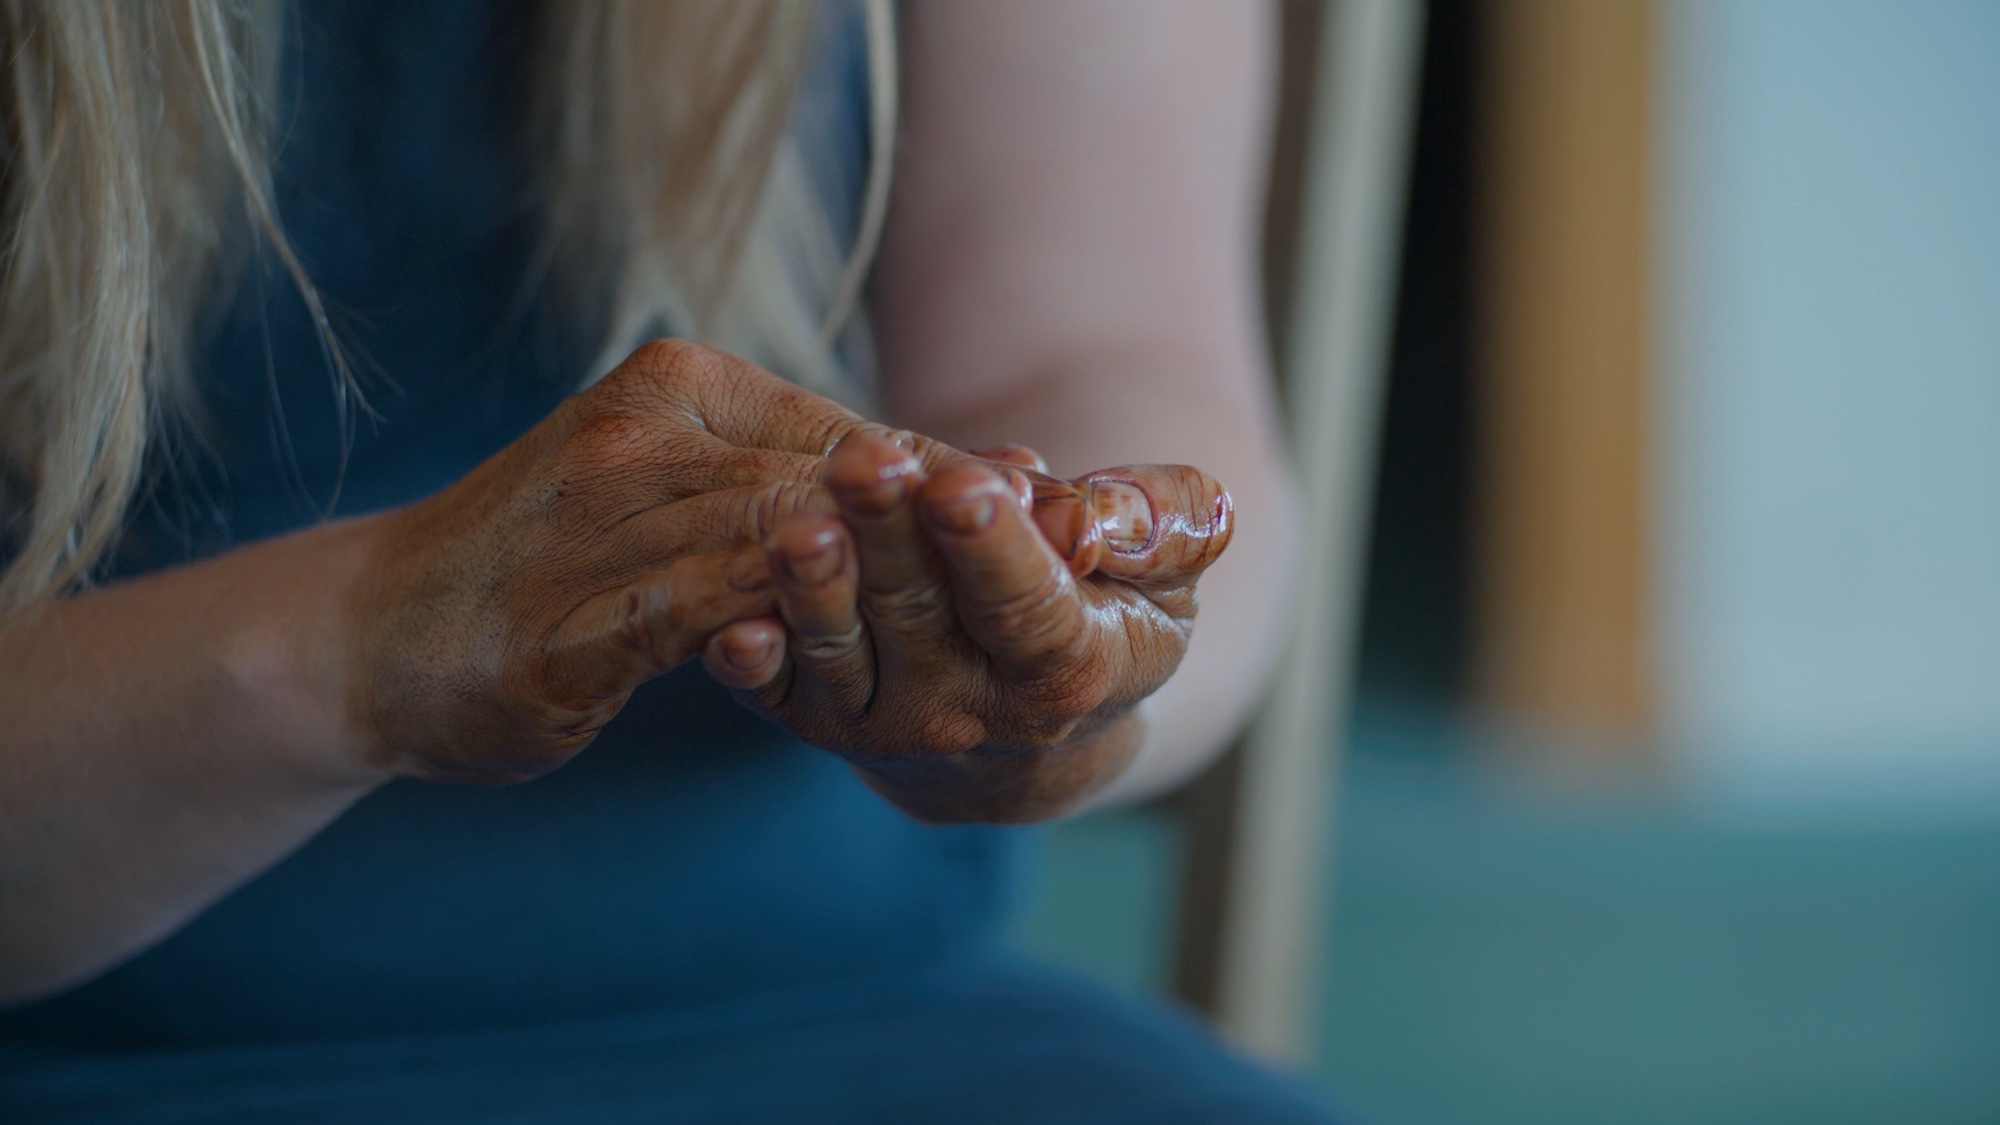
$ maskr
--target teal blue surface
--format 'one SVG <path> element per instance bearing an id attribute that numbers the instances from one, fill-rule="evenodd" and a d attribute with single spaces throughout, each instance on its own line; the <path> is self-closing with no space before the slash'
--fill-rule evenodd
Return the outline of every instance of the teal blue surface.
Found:
<path id="1" fill-rule="evenodd" d="M 1903 808 L 1872 823 L 1848 805 L 1818 818 L 1793 808 L 1779 822 L 1714 812 L 1647 788 L 1549 790 L 1457 751 L 1446 728 L 1379 714 L 1360 725 L 1341 806 L 1323 1048 L 1313 1076 L 1366 1119 L 1392 1125 L 1460 1123 L 1989 1122 L 2000 1120 L 2000 813 L 1924 821 Z M 1127 812 L 1055 828 L 1045 845 L 1046 867 L 1017 937 L 1027 948 L 1130 989 L 1163 984 L 1174 836 L 1170 822 Z"/>

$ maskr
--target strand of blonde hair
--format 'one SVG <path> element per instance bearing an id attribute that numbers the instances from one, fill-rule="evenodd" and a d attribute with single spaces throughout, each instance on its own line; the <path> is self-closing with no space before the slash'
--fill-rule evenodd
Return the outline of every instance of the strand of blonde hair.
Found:
<path id="1" fill-rule="evenodd" d="M 86 584 L 117 538 L 164 419 L 193 407 L 188 362 L 195 319 L 252 237 L 263 241 L 295 283 L 320 334 L 342 417 L 365 407 L 319 295 L 284 236 L 270 188 L 269 140 L 284 5 L 278 0 L 0 0 L 0 40 L 12 62 L 4 110 L 7 151 L 0 184 L 6 234 L 0 296 L 0 622 Z M 812 0 L 549 0 L 535 134 L 543 154 L 550 251 L 576 309 L 597 314 L 610 358 L 669 325 L 742 353 L 806 384 L 855 398 L 832 374 L 831 343 L 850 315 L 882 224 L 895 117 L 893 24 L 888 0 L 866 0 L 872 102 L 869 181 L 856 245 L 840 249 L 785 128 L 813 26 Z"/>

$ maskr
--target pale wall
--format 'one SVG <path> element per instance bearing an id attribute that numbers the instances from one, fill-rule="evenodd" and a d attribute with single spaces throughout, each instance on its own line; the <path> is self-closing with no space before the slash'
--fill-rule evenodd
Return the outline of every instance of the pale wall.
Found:
<path id="1" fill-rule="evenodd" d="M 2000 795 L 2000 3 L 1789 0 L 1680 0 L 1665 11 L 1661 246 L 1666 267 L 1661 404 L 1666 425 L 1661 561 L 1667 744 L 1689 773 L 1716 792 L 1739 796 Z"/>

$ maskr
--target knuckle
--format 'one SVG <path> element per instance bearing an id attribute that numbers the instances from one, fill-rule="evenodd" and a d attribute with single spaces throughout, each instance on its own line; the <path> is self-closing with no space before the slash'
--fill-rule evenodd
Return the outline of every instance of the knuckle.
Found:
<path id="1" fill-rule="evenodd" d="M 593 390 L 594 394 L 615 405 L 657 400 L 681 377 L 683 365 L 677 340 L 651 340 L 639 346 L 610 372 Z"/>
<path id="2" fill-rule="evenodd" d="M 1048 672 L 1029 681 L 1019 689 L 1018 698 L 1027 713 L 1039 722 L 1064 724 L 1096 712 L 1110 701 L 1113 681 L 1109 657 L 1098 651 L 1087 648 L 1072 659 L 1058 664 Z"/>
<path id="3" fill-rule="evenodd" d="M 665 583 L 652 583 L 628 591 L 622 596 L 616 636 L 617 642 L 627 650 L 651 658 L 659 651 L 665 640 L 679 631 L 683 624 L 684 609 Z"/>
<path id="4" fill-rule="evenodd" d="M 1039 752 L 1053 750 L 1071 738 L 1081 723 L 1079 718 L 1071 718 L 1059 721 L 1045 721 L 1024 724 L 1010 733 L 1009 743 L 1020 749 Z"/>
<path id="5" fill-rule="evenodd" d="M 614 405 L 628 409 L 660 410 L 700 399 L 703 389 L 727 383 L 733 368 L 741 362 L 717 349 L 694 341 L 663 338 L 642 343 L 604 382 L 605 392 Z"/>
<path id="6" fill-rule="evenodd" d="M 748 484 L 765 483 L 785 483 L 809 485 L 817 482 L 821 463 L 811 456 L 787 452 L 761 449 L 737 449 L 727 455 L 726 471 L 729 476 Z"/>
<path id="7" fill-rule="evenodd" d="M 864 616 L 892 630 L 905 631 L 934 624 L 948 612 L 950 604 L 945 588 L 935 583 L 923 582 L 889 590 L 863 591 L 859 598 Z"/>
<path id="8" fill-rule="evenodd" d="M 831 664 L 849 659 L 858 651 L 864 631 L 859 622 L 837 634 L 817 634 L 800 631 L 795 634 L 792 647 L 796 659 L 815 664 Z"/>
<path id="9" fill-rule="evenodd" d="M 1039 658 L 1067 661 L 1078 655 L 1087 640 L 1078 615 L 1072 612 L 1072 586 L 1052 574 L 1049 581 L 1023 593 L 989 603 L 979 612 L 989 630 L 1007 640 L 1010 646 Z"/>
<path id="10" fill-rule="evenodd" d="M 556 455 L 560 478 L 576 473 L 599 474 L 614 473 L 656 461 L 664 436 L 658 428 L 649 424 L 637 414 L 619 409 L 606 409 L 592 412 L 578 421 L 563 438 Z"/>
<path id="11" fill-rule="evenodd" d="M 954 755 L 972 751 L 985 743 L 987 736 L 986 725 L 976 716 L 957 710 L 937 709 L 918 715 L 912 726 L 913 750 L 932 755 Z"/>
<path id="12" fill-rule="evenodd" d="M 678 381 L 700 374 L 704 368 L 714 366 L 714 350 L 693 341 L 668 338 L 657 338 L 640 345 L 621 367 L 632 371 L 644 381 L 663 383 Z"/>
<path id="13" fill-rule="evenodd" d="M 977 459 L 933 438 L 908 431 L 896 431 L 892 439 L 910 452 L 930 474 L 956 465 L 977 464 Z"/>
<path id="14" fill-rule="evenodd" d="M 1048 713 L 1057 721 L 1068 724 L 1096 712 L 1108 702 L 1110 694 L 1107 678 L 1099 674 L 1084 673 L 1076 675 L 1061 677 L 1052 685 L 1044 689 L 1045 706 Z"/>
<path id="15" fill-rule="evenodd" d="M 782 517 L 805 508 L 810 498 L 810 490 L 802 481 L 780 480 L 752 489 L 745 498 L 741 517 L 752 542 L 762 542 L 773 533 Z"/>
<path id="16" fill-rule="evenodd" d="M 825 420 L 812 443 L 820 451 L 818 455 L 822 460 L 831 455 L 835 448 L 850 437 L 871 425 L 863 419 L 842 411 Z"/>

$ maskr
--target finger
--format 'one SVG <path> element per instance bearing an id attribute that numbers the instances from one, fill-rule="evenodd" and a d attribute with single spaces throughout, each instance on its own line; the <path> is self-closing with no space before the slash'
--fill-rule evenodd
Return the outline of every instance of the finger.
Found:
<path id="1" fill-rule="evenodd" d="M 637 512 L 709 493 L 781 483 L 815 485 L 823 466 L 823 458 L 789 451 L 738 448 L 704 432 L 669 434 L 650 447 L 633 446 L 614 454 L 600 446 L 587 461 L 575 458 L 566 478 L 588 484 L 576 490 L 583 503 L 578 510 L 580 520 L 606 522 L 629 518 Z"/>
<path id="2" fill-rule="evenodd" d="M 1095 570 L 1105 550 L 1102 534 L 1091 508 L 1087 494 L 1076 486 L 1043 473 L 1015 469 L 1009 471 L 1021 479 L 1027 497 L 1024 508 L 1045 539 L 1064 560 L 1073 577 L 1082 578 Z"/>
<path id="3" fill-rule="evenodd" d="M 787 671 L 786 659 L 788 646 L 783 622 L 765 615 L 731 623 L 713 634 L 702 648 L 703 663 L 710 676 L 726 687 L 742 690 L 764 689 L 780 682 Z"/>
<path id="4" fill-rule="evenodd" d="M 682 556 L 765 542 L 785 516 L 806 511 L 833 512 L 834 502 L 824 487 L 788 482 L 707 493 L 643 511 L 604 531 L 603 554 L 630 575 L 659 568 Z"/>
<path id="5" fill-rule="evenodd" d="M 1065 563 L 1011 498 L 1006 483 L 990 472 L 970 466 L 946 470 L 930 480 L 920 494 L 919 507 L 926 526 L 938 544 L 963 628 L 993 659 L 1003 674 L 1018 677 L 1041 676 L 1055 666 L 1075 661 L 1087 645 L 1089 623 L 1081 594 Z"/>
<path id="6" fill-rule="evenodd" d="M 732 622 L 773 612 L 778 598 L 764 551 L 753 546 L 685 558 L 636 582 L 589 599 L 562 622 L 544 650 L 544 671 L 558 697 L 583 705 L 615 697 L 685 661 L 699 651 L 710 634 Z"/>
<path id="7" fill-rule="evenodd" d="M 975 451 L 974 456 L 985 459 L 1028 469 L 1041 473 L 1048 473 L 1048 467 L 1044 458 L 1035 450 L 1027 446 L 1016 443 L 1009 443 Z"/>
<path id="8" fill-rule="evenodd" d="M 931 439 L 870 423 L 841 404 L 790 383 L 745 360 L 705 345 L 683 340 L 657 340 L 643 346 L 580 400 L 581 421 L 562 438 L 579 474 L 600 481 L 627 508 L 660 503 L 704 491 L 753 485 L 771 479 L 806 479 L 818 466 L 797 460 L 723 459 L 726 450 L 759 450 L 824 460 L 839 443 L 861 429 L 880 433 L 913 454 L 928 469 L 965 461 L 969 455 Z"/>
<path id="9" fill-rule="evenodd" d="M 735 447 L 709 435 L 703 435 L 705 442 L 688 459 L 672 467 L 659 502 L 670 502 L 707 493 L 779 483 L 816 484 L 823 467 L 823 458 L 814 455 L 780 450 Z"/>
<path id="10" fill-rule="evenodd" d="M 808 706 L 831 708 L 838 715 L 853 716 L 865 711 L 873 694 L 875 675 L 872 646 L 858 609 L 858 571 L 848 530 L 838 518 L 803 513 L 782 521 L 766 547 L 782 614 L 790 630 L 788 654 L 795 667 L 793 693 Z"/>
<path id="11" fill-rule="evenodd" d="M 705 492 L 786 480 L 815 481 L 822 459 L 817 451 L 741 447 L 709 430 L 693 405 L 673 399 L 664 389 L 622 380 L 564 408 L 573 420 L 557 435 L 553 463 L 556 497 L 566 501 L 558 513 L 587 522 L 622 518 L 634 511 Z"/>
<path id="12" fill-rule="evenodd" d="M 690 409 L 697 423 L 723 441 L 740 447 L 779 450 L 824 457 L 840 439 L 864 421 L 854 412 L 829 399 L 788 382 L 750 362 L 711 347 L 688 341 L 655 341 L 627 361 L 659 368 L 677 403 Z"/>
<path id="13" fill-rule="evenodd" d="M 844 441 L 829 458 L 824 480 L 852 534 L 858 565 L 858 601 L 874 642 L 876 658 L 891 676 L 926 660 L 941 659 L 950 652 L 956 624 L 935 549 L 918 526 L 912 500 L 926 478 L 913 455 L 864 430 Z"/>
<path id="14" fill-rule="evenodd" d="M 861 422 L 840 438 L 841 442 L 862 433 L 874 436 L 905 451 L 914 458 L 926 475 L 951 466 L 978 462 L 980 458 L 936 439 L 905 429 L 897 429 L 874 422 Z"/>
<path id="15" fill-rule="evenodd" d="M 1016 499 L 1024 510 L 1033 511 L 1036 493 L 1036 481 L 1045 478 L 1051 481 L 1057 479 L 1048 476 L 1045 462 L 1039 453 L 1026 446 L 1011 443 L 975 452 L 974 457 L 989 462 L 1009 485 Z M 934 473 L 947 466 L 940 465 L 929 470 Z"/>
<path id="16" fill-rule="evenodd" d="M 1099 573 L 1144 587 L 1168 588 L 1190 586 L 1225 551 L 1233 532 L 1233 505 L 1228 493 L 1217 481 L 1193 467 L 1173 465 L 1124 466 L 1088 474 L 1075 482 L 1087 497 L 1106 549 L 1099 562 Z"/>

